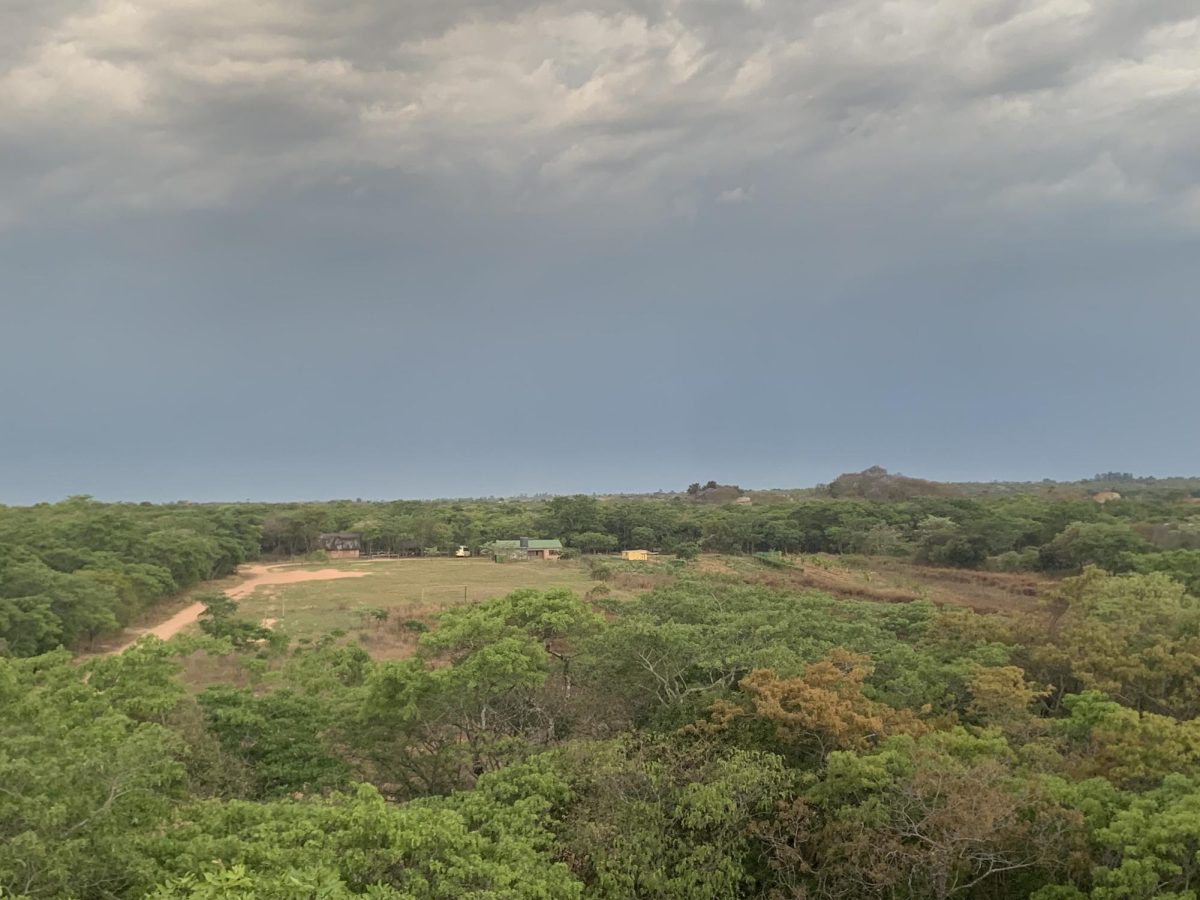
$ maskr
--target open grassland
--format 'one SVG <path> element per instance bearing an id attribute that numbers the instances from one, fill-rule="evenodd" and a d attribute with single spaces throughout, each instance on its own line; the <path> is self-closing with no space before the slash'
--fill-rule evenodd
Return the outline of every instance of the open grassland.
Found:
<path id="1" fill-rule="evenodd" d="M 573 561 L 514 563 L 498 564 L 486 559 L 417 558 L 413 559 L 362 561 L 347 560 L 296 567 L 298 571 L 335 569 L 356 577 L 264 585 L 239 599 L 241 617 L 268 622 L 294 641 L 310 640 L 335 632 L 353 633 L 374 655 L 382 657 L 402 656 L 410 652 L 422 630 L 429 627 L 440 610 L 504 595 L 520 588 L 547 589 L 565 587 L 583 596 L 596 586 L 585 564 Z M 374 610 L 386 611 L 386 620 L 371 615 Z"/>
<path id="2" fill-rule="evenodd" d="M 291 641 L 305 643 L 330 634 L 353 636 L 378 658 L 409 656 L 422 632 L 432 626 L 438 613 L 447 608 L 484 601 L 523 588 L 567 588 L 582 596 L 621 600 L 672 582 L 679 571 L 661 562 L 629 563 L 613 559 L 591 558 L 605 570 L 602 583 L 586 560 L 498 564 L 486 559 L 418 558 L 368 561 L 346 560 L 312 564 L 286 564 L 248 567 L 240 580 L 228 579 L 205 587 L 224 590 L 239 600 L 241 617 L 266 624 L 286 634 Z M 780 564 L 770 566 L 753 557 L 709 554 L 688 565 L 689 570 L 799 593 L 817 591 L 837 597 L 891 603 L 928 600 L 939 606 L 962 606 L 981 612 L 1027 610 L 1052 581 L 1036 575 L 935 568 L 892 558 L 816 555 L 783 556 Z"/>

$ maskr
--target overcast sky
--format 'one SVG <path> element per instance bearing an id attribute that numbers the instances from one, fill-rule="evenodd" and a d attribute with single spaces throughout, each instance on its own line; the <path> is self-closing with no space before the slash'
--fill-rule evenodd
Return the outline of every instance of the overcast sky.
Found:
<path id="1" fill-rule="evenodd" d="M 1158 475 L 1200 473 L 1200 17 L 1194 0 L 404 0 L 6 0 L 0 17 L 0 502 L 24 503 L 87 492 L 106 499 L 408 497 L 677 488 L 711 478 L 758 487 L 808 485 L 874 464 L 931 478 L 1072 478 L 1111 468 Z"/>

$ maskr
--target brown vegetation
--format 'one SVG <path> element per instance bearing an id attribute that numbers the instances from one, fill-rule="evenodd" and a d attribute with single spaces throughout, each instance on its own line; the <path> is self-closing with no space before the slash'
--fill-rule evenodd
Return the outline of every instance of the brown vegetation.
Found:
<path id="1" fill-rule="evenodd" d="M 736 566 L 733 558 L 704 558 L 700 570 L 712 574 L 736 574 L 745 580 L 784 590 L 817 590 L 842 599 L 862 599 L 885 603 L 906 603 L 925 599 L 939 606 L 961 606 L 980 612 L 1031 610 L 1038 595 L 1055 583 L 1052 579 L 1028 573 L 1000 573 L 923 566 L 890 557 L 839 557 L 822 554 L 796 558 L 790 567 L 750 570 Z"/>
<path id="2" fill-rule="evenodd" d="M 861 499 L 875 501 L 901 501 L 919 497 L 946 497 L 961 496 L 961 491 L 952 485 L 892 474 L 882 467 L 874 466 L 859 473 L 847 473 L 840 476 L 828 486 L 828 492 L 831 497 L 842 499 Z"/>

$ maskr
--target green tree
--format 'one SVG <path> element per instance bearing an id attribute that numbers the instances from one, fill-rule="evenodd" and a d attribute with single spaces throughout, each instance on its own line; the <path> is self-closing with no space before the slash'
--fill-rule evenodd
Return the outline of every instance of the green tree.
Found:
<path id="1" fill-rule="evenodd" d="M 1055 570 L 1079 569 L 1087 565 L 1096 565 L 1111 572 L 1124 571 L 1128 555 L 1146 552 L 1151 546 L 1125 522 L 1096 522 L 1084 523 L 1076 522 L 1065 529 L 1041 550 L 1041 561 L 1044 568 Z"/>
<path id="2" fill-rule="evenodd" d="M 1007 744 L 992 733 L 978 736 L 959 731 L 895 738 L 868 755 L 839 750 L 829 755 L 818 781 L 790 802 L 781 804 L 758 828 L 784 896 L 930 899 L 1025 896 L 1067 874 L 1074 850 L 1082 840 L 1082 818 L 1063 806 L 1049 790 L 1015 770 Z"/>
<path id="3" fill-rule="evenodd" d="M 593 497 L 582 495 L 565 497 L 555 497 L 548 502 L 544 530 L 555 536 L 566 538 L 582 533 L 601 531 L 600 503 Z"/>
<path id="4" fill-rule="evenodd" d="M 243 763 L 253 779 L 253 797 L 272 798 L 297 792 L 306 794 L 346 786 L 349 768 L 323 745 L 322 734 L 330 726 L 330 715 L 313 696 L 302 697 L 285 688 L 258 697 L 249 691 L 221 685 L 205 689 L 197 699 L 207 718 L 209 727 L 229 756 Z"/>
<path id="5" fill-rule="evenodd" d="M 1103 691 L 1129 707 L 1189 718 L 1200 713 L 1200 610 L 1179 583 L 1162 574 L 1113 576 L 1093 567 L 1077 577 L 1066 580 L 1048 602 L 1055 619 L 1048 632 L 1044 620 L 1030 621 L 1028 660 L 1024 667 L 1039 680 L 1055 684 L 1062 692 Z"/>
<path id="6" fill-rule="evenodd" d="M 1119 568 L 1146 574 L 1157 572 L 1164 573 L 1184 585 L 1188 592 L 1194 596 L 1200 597 L 1200 550 L 1175 550 L 1158 553 L 1148 553 L 1142 554 L 1125 552 L 1120 558 Z"/>
<path id="7" fill-rule="evenodd" d="M 374 789 L 360 785 L 352 794 L 302 802 L 246 803 L 242 802 L 195 804 L 180 811 L 172 828 L 146 847 L 146 855 L 158 863 L 156 900 L 273 900 L 364 896 L 400 900 L 456 900 L 467 895 L 512 900 L 530 897 L 570 900 L 580 897 L 580 886 L 563 864 L 553 861 L 548 852 L 548 810 L 562 793 L 554 778 L 514 778 L 494 789 L 484 783 L 471 796 L 403 806 L 389 805 Z M 525 794 L 531 786 L 552 792 L 552 797 Z"/>
<path id="8" fill-rule="evenodd" d="M 1195 779 L 1182 775 L 1169 775 L 1159 788 L 1133 798 L 1126 809 L 1117 812 L 1110 824 L 1095 831 L 1095 840 L 1110 859 L 1093 874 L 1096 885 L 1090 895 L 1097 900 L 1149 900 L 1155 898 L 1186 900 L 1197 895 L 1195 886 L 1200 878 L 1200 788 Z"/>
<path id="9" fill-rule="evenodd" d="M 31 898 L 119 896 L 137 883 L 141 868 L 130 852 L 130 842 L 157 829 L 181 794 L 184 768 L 174 759 L 172 735 L 165 727 L 145 720 L 163 705 L 154 695 L 162 689 L 152 683 L 144 700 L 137 682 L 122 683 L 116 691 L 111 668 L 94 669 L 96 683 L 84 682 L 66 652 L 0 663 L 0 893 Z"/>
<path id="10" fill-rule="evenodd" d="M 762 753 L 729 749 L 691 740 L 632 736 L 612 743 L 572 745 L 564 757 L 575 796 L 560 830 L 565 850 L 592 898 L 654 897 L 699 900 L 756 895 L 762 873 L 758 866 L 751 824 L 789 794 L 792 780 L 777 757 Z"/>
<path id="11" fill-rule="evenodd" d="M 209 592 L 199 596 L 198 600 L 206 606 L 198 619 L 199 626 L 204 633 L 216 638 L 227 639 L 235 647 L 241 647 L 257 641 L 265 640 L 271 636 L 270 630 L 251 621 L 237 618 L 238 604 L 226 595 L 219 592 Z"/>
<path id="12" fill-rule="evenodd" d="M 586 553 L 611 552 L 616 549 L 618 541 L 614 536 L 600 532 L 584 532 L 573 535 L 571 539 L 571 545 Z"/>

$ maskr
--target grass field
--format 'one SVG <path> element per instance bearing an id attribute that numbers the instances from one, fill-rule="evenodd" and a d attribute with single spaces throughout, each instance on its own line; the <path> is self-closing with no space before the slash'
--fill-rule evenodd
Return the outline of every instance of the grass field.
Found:
<path id="1" fill-rule="evenodd" d="M 568 588 L 583 598 L 599 586 L 584 560 L 498 564 L 486 559 L 419 558 L 372 561 L 345 560 L 310 564 L 258 564 L 245 568 L 240 579 L 207 585 L 237 594 L 241 617 L 268 624 L 294 642 L 305 643 L 330 633 L 359 641 L 375 658 L 392 659 L 412 655 L 420 636 L 444 609 L 494 598 L 521 588 Z M 753 557 L 705 556 L 688 566 L 694 571 L 795 592 L 819 591 L 842 597 L 893 603 L 927 599 L 940 606 L 964 606 L 981 612 L 1030 610 L 1037 595 L 1053 584 L 1036 576 L 936 569 L 894 559 L 814 555 L 788 558 L 782 565 L 769 567 Z M 678 574 L 665 565 L 604 560 L 609 573 L 602 589 L 607 598 L 623 600 L 672 581 Z M 187 681 L 196 686 L 245 676 L 227 661 L 201 652 L 187 662 Z M 371 610 L 387 610 L 385 621 L 372 617 Z"/>
<path id="2" fill-rule="evenodd" d="M 342 561 L 286 567 L 294 573 L 336 570 L 357 577 L 262 585 L 239 599 L 242 617 L 267 622 L 297 642 L 340 631 L 356 636 L 375 656 L 386 657 L 410 655 L 422 630 L 429 627 L 442 609 L 501 596 L 521 588 L 569 588 L 582 597 L 598 586 L 584 561 L 565 561 L 498 564 L 486 559 L 419 558 L 375 561 Z M 890 602 L 928 599 L 940 605 L 960 605 L 982 611 L 1024 609 L 1047 583 L 1031 576 L 934 569 L 896 560 L 813 556 L 793 559 L 786 570 L 767 569 L 751 557 L 703 557 L 692 568 L 795 591 L 818 590 L 838 596 Z M 608 562 L 614 573 L 606 583 L 609 598 L 625 599 L 673 579 L 660 566 Z M 371 618 L 370 610 L 387 610 L 385 622 Z"/>
<path id="3" fill-rule="evenodd" d="M 374 655 L 385 657 L 407 655 L 415 644 L 421 626 L 428 626 L 439 611 L 450 607 L 501 596 L 521 588 L 569 588 L 581 596 L 597 585 L 589 576 L 587 566 L 577 561 L 537 562 L 500 564 L 484 559 L 417 558 L 413 559 L 366 561 L 335 561 L 297 569 L 338 569 L 361 577 L 262 586 L 239 600 L 241 617 L 258 621 L 273 620 L 272 628 L 284 631 L 293 640 L 310 639 L 339 630 L 355 634 Z M 367 610 L 384 609 L 389 614 L 385 623 L 370 619 Z"/>

